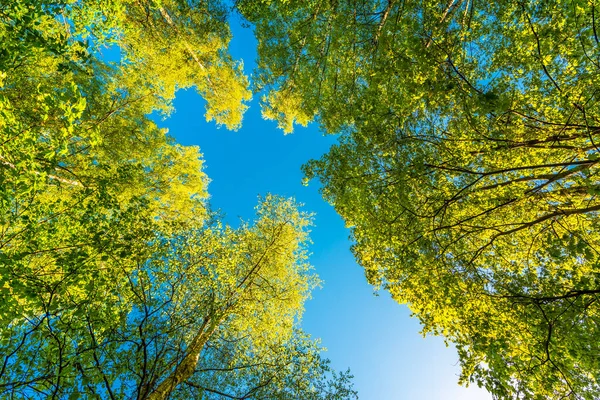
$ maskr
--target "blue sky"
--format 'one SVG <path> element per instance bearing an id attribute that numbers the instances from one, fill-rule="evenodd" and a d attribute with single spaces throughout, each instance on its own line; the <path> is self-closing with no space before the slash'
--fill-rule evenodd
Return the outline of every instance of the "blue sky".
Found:
<path id="1" fill-rule="evenodd" d="M 235 133 L 205 122 L 203 100 L 192 90 L 178 91 L 174 112 L 168 119 L 159 122 L 181 145 L 199 145 L 204 156 L 206 172 L 212 181 L 209 187 L 212 207 L 224 211 L 228 223 L 236 226 L 240 218 L 251 220 L 258 196 L 270 193 L 291 197 L 304 204 L 304 210 L 316 213 L 312 235 L 311 262 L 325 285 L 313 293 L 313 299 L 307 303 L 302 323 L 303 329 L 320 340 L 328 350 L 325 355 L 339 371 L 351 368 L 360 399 L 475 400 L 492 399 L 488 393 L 475 387 L 466 389 L 457 385 L 459 369 L 457 351 L 446 347 L 439 337 L 421 337 L 418 321 L 410 316 L 407 308 L 392 301 L 384 291 L 374 296 L 373 288 L 367 284 L 361 267 L 357 265 L 350 251 L 349 232 L 333 209 L 320 198 L 316 181 L 311 182 L 308 187 L 302 186 L 300 166 L 311 158 L 319 158 L 336 139 L 332 136 L 323 136 L 315 124 L 286 136 L 276 128 L 276 122 L 262 120 L 257 95 L 244 118 L 243 127 Z M 244 61 L 246 71 L 250 74 L 254 65 L 256 44 L 250 30 L 239 27 L 234 17 L 232 21 L 234 37 L 231 46 L 233 56 Z"/>

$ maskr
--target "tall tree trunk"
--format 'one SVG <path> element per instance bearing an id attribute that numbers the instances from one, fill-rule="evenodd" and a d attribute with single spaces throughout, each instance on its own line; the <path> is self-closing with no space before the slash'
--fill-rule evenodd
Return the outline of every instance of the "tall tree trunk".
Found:
<path id="1" fill-rule="evenodd" d="M 143 397 L 148 400 L 165 400 L 176 387 L 190 378 L 193 374 L 203 348 L 223 320 L 226 314 L 222 315 L 207 319 L 189 345 L 185 356 L 172 373 L 166 378 L 148 395 Z"/>

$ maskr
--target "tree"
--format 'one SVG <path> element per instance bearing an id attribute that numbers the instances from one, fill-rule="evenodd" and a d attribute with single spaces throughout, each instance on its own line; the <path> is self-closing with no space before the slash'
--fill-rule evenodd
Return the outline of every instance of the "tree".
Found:
<path id="1" fill-rule="evenodd" d="M 2 130 L 0 191 L 2 228 L 0 233 L 2 298 L 1 320 L 5 326 L 22 317 L 37 313 L 48 300 L 57 308 L 75 308 L 92 293 L 95 286 L 112 285 L 112 281 L 126 278 L 123 273 L 136 264 L 135 257 L 145 255 L 146 243 L 156 232 L 170 229 L 195 215 L 202 218 L 207 179 L 201 171 L 198 150 L 176 145 L 145 116 L 148 104 L 143 105 L 125 91 L 111 90 L 109 82 L 114 71 L 90 54 L 82 41 L 70 37 L 54 14 L 61 4 L 49 6 L 34 2 L 6 4 L 3 10 L 4 63 L 0 126 Z"/>
<path id="2" fill-rule="evenodd" d="M 1 176 L 0 241 L 3 294 L 1 320 L 6 323 L 39 308 L 49 293 L 56 300 L 70 298 L 71 304 L 78 304 L 77 295 L 87 296 L 86 285 L 123 279 L 139 255 L 143 258 L 147 242 L 158 233 L 184 229 L 190 220 L 204 220 L 207 178 L 202 170 L 198 148 L 178 146 L 148 118 L 147 114 L 156 111 L 169 112 L 176 88 L 195 86 L 207 98 L 207 117 L 230 128 L 238 126 L 248 98 L 247 82 L 239 67 L 226 52 L 229 35 L 220 6 L 203 3 L 185 5 L 175 2 L 138 2 L 127 7 L 121 2 L 70 1 L 50 2 L 25 0 L 2 4 L 0 79 Z M 104 61 L 99 53 L 109 45 L 120 46 L 122 55 L 120 61 Z"/>
<path id="3" fill-rule="evenodd" d="M 207 204 L 207 181 L 197 147 L 179 146 L 147 116 L 154 111 L 169 112 L 176 89 L 194 86 L 207 99 L 207 117 L 233 130 L 239 126 L 249 92 L 240 66 L 225 52 L 230 37 L 223 6 L 219 2 L 141 1 L 45 1 L 24 0 L 0 4 L 0 325 L 0 394 L 13 398 L 138 398 L 161 399 L 170 397 L 235 398 L 355 398 L 348 373 L 333 374 L 317 343 L 296 328 L 304 301 L 317 280 L 304 260 L 309 218 L 290 201 L 269 196 L 259 205 L 257 223 L 234 229 L 222 226 Z M 118 61 L 104 60 L 100 53 L 112 44 L 122 53 Z"/>
<path id="4" fill-rule="evenodd" d="M 392 1 L 316 1 L 299 4 L 239 2 L 240 11 L 254 24 L 259 42 L 259 86 L 267 90 L 263 112 L 290 132 L 294 120 L 304 123 L 316 117 L 328 133 L 341 133 L 340 142 L 325 156 L 304 166 L 308 178 L 319 177 L 324 194 L 352 229 L 353 251 L 372 285 L 385 287 L 397 301 L 407 304 L 424 325 L 423 333 L 441 334 L 457 346 L 463 371 L 461 383 L 476 382 L 500 398 L 598 398 L 600 391 L 598 356 L 599 310 L 598 161 L 599 110 L 598 105 L 598 41 L 595 6 L 587 2 L 400 2 Z"/>
<path id="5" fill-rule="evenodd" d="M 49 300 L 42 313 L 28 318 L 5 332 L 1 346 L 0 392 L 2 396 L 20 398 L 40 397 L 161 399 L 172 398 L 292 398 L 343 399 L 356 397 L 347 374 L 331 375 L 326 360 L 321 359 L 319 346 L 306 335 L 295 329 L 304 301 L 317 280 L 306 263 L 305 245 L 310 216 L 299 212 L 291 201 L 269 196 L 258 206 L 256 224 L 235 229 L 223 227 L 216 221 L 197 227 L 186 234 L 157 239 L 150 257 L 142 261 L 129 275 L 126 285 L 112 287 L 115 296 L 105 296 L 106 302 L 101 309 L 87 303 L 73 314 L 53 310 Z M 109 307 L 120 311 L 106 321 Z"/>

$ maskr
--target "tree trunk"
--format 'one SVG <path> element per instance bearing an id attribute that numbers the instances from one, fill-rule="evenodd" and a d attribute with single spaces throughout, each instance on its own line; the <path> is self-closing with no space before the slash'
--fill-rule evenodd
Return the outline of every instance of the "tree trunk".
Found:
<path id="1" fill-rule="evenodd" d="M 177 366 L 173 372 L 167 377 L 148 395 L 143 398 L 148 400 L 165 400 L 177 386 L 186 381 L 193 375 L 201 353 L 207 342 L 218 327 L 224 318 L 224 314 L 211 321 L 209 317 L 202 326 L 197 334 L 191 342 L 182 361 Z"/>

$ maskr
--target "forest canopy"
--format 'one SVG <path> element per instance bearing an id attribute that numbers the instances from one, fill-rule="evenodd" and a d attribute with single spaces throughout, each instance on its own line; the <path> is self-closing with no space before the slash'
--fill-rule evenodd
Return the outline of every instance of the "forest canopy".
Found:
<path id="1" fill-rule="evenodd" d="M 149 118 L 152 111 L 168 115 L 177 89 L 193 87 L 206 99 L 206 119 L 237 130 L 251 93 L 240 65 L 226 52 L 230 35 L 224 6 L 214 2 L 144 1 L 22 1 L 0 2 L 0 330 L 0 398 L 102 398 L 119 399 L 218 398 L 343 399 L 356 397 L 349 373 L 333 372 L 318 343 L 298 328 L 304 302 L 319 281 L 307 261 L 307 244 L 311 218 L 294 201 L 269 194 L 259 200 L 255 220 L 234 228 L 224 225 L 208 203 L 207 179 L 198 147 L 180 146 Z M 111 60 L 101 52 L 112 49 L 121 53 L 117 60 Z"/>
<path id="2" fill-rule="evenodd" d="M 297 124 L 317 120 L 325 132 L 339 135 L 339 141 L 326 155 L 303 166 L 308 179 L 317 177 L 323 185 L 322 193 L 352 229 L 353 251 L 370 284 L 387 289 L 398 302 L 407 304 L 422 324 L 424 333 L 440 334 L 458 347 L 462 370 L 461 383 L 477 382 L 499 398 L 555 398 L 592 399 L 600 397 L 599 331 L 600 258 L 598 168 L 600 134 L 598 9 L 589 1 L 385 1 L 331 1 L 254 3 L 242 1 L 240 7 L 254 24 L 259 42 L 258 85 L 268 92 L 263 99 L 264 117 L 275 119 L 287 133 Z"/>
<path id="3" fill-rule="evenodd" d="M 350 227 L 354 253 L 370 284 L 389 291 L 394 299 L 410 308 L 427 333 L 441 335 L 458 349 L 462 371 L 460 383 L 477 383 L 498 398 L 600 398 L 599 228 L 600 38 L 594 2 L 574 0 L 476 2 L 472 0 L 421 1 L 339 0 L 281 1 L 79 0 L 51 1 L 20 0 L 0 3 L 0 317 L 2 331 L 0 389 L 15 396 L 95 394 L 106 397 L 165 398 L 169 396 L 297 397 L 340 398 L 355 397 L 348 374 L 332 374 L 317 345 L 297 328 L 302 305 L 317 281 L 305 262 L 309 217 L 290 200 L 269 195 L 260 201 L 255 222 L 235 229 L 223 225 L 208 204 L 207 182 L 198 148 L 179 146 L 147 116 L 153 112 L 170 113 L 176 90 L 193 87 L 206 99 L 206 118 L 233 130 L 239 127 L 252 92 L 261 93 L 263 117 L 274 120 L 285 133 L 314 121 L 339 140 L 326 155 L 303 166 L 306 178 L 320 180 L 323 194 Z M 230 14 L 239 13 L 253 29 L 258 42 L 258 65 L 251 82 L 228 52 Z M 118 48 L 120 59 L 112 62 L 101 55 L 108 48 Z M 22 363 L 33 354 L 43 354 L 44 363 Z M 255 356 L 261 368 L 246 368 Z"/>

